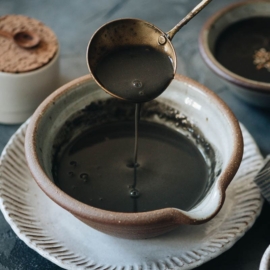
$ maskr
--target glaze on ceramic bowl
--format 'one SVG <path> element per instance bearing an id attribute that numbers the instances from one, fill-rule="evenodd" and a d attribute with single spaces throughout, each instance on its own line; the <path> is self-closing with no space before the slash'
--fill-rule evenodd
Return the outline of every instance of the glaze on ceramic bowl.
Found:
<path id="1" fill-rule="evenodd" d="M 242 135 L 237 120 L 225 103 L 212 92 L 198 83 L 188 78 L 177 75 L 165 92 L 157 99 L 160 103 L 165 104 L 183 113 L 193 125 L 199 129 L 215 151 L 219 166 L 215 169 L 219 170 L 201 201 L 189 211 L 183 211 L 179 209 L 169 208 L 146 212 L 132 213 L 113 212 L 95 208 L 78 201 L 66 194 L 53 183 L 52 166 L 53 146 L 58 132 L 65 124 L 67 120 L 77 112 L 83 109 L 92 102 L 112 98 L 99 87 L 90 76 L 81 77 L 61 87 L 46 99 L 39 107 L 34 114 L 27 130 L 25 146 L 27 160 L 31 173 L 40 187 L 51 199 L 85 223 L 92 227 L 105 233 L 120 237 L 133 239 L 140 238 L 150 238 L 172 230 L 182 224 L 200 224 L 213 218 L 219 211 L 225 199 L 225 190 L 233 178 L 241 162 L 243 147 Z"/>
<path id="2" fill-rule="evenodd" d="M 249 1 L 237 3 L 223 9 L 210 17 L 201 30 L 199 41 L 200 49 L 201 54 L 207 65 L 217 74 L 228 82 L 228 88 L 237 96 L 246 102 L 253 105 L 268 108 L 270 108 L 270 83 L 262 82 L 249 79 L 236 74 L 227 69 L 217 61 L 213 53 L 214 51 L 216 42 L 220 34 L 229 26 L 241 20 L 256 17 L 270 17 L 270 2 L 267 0 L 261 0 L 257 1 Z"/>

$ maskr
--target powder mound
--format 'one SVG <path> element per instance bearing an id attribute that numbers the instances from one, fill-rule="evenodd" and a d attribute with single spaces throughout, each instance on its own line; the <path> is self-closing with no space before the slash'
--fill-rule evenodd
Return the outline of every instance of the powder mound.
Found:
<path id="1" fill-rule="evenodd" d="M 36 34 L 40 37 L 40 43 L 36 47 L 29 49 L 25 49 L 18 46 L 12 39 L 0 35 L 0 72 L 17 73 L 21 73 L 31 71 L 42 67 L 49 63 L 56 53 L 58 49 L 58 43 L 57 38 L 53 31 L 48 27 L 41 22 L 35 19 L 21 15 L 8 15 L 0 17 L 0 29 L 4 31 L 8 32 L 14 35 L 15 34 L 21 31 L 30 31 Z"/>

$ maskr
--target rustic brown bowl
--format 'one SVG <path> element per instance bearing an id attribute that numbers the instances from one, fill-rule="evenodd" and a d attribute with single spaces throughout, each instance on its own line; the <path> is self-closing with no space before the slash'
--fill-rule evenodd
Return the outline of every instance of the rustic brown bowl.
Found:
<path id="1" fill-rule="evenodd" d="M 32 117 L 27 131 L 25 145 L 27 162 L 34 178 L 42 190 L 56 203 L 90 226 L 105 233 L 124 238 L 150 238 L 172 230 L 182 224 L 200 224 L 213 218 L 219 211 L 225 199 L 225 190 L 233 178 L 240 164 L 243 150 L 242 134 L 236 119 L 225 103 L 212 92 L 198 83 L 185 77 L 176 74 L 176 77 L 168 88 L 157 100 L 179 110 L 186 115 L 189 119 L 204 135 L 207 140 L 215 150 L 219 165 L 216 169 L 220 171 L 214 179 L 205 195 L 197 205 L 188 211 L 173 208 L 169 208 L 146 212 L 136 213 L 124 213 L 107 211 L 90 206 L 80 202 L 66 194 L 55 185 L 52 174 L 52 157 L 54 140 L 58 131 L 74 113 L 78 112 L 94 101 L 111 98 L 94 81 L 91 76 L 85 76 L 77 79 L 61 87 L 50 96 L 41 104 Z"/>
<path id="2" fill-rule="evenodd" d="M 212 15 L 206 22 L 203 27 L 200 34 L 199 41 L 200 52 L 207 65 L 218 75 L 228 82 L 228 89 L 239 98 L 250 104 L 261 107 L 270 108 L 270 83 L 260 82 L 243 77 L 236 74 L 227 69 L 217 61 L 213 53 L 217 39 L 224 29 L 232 24 L 244 19 L 263 16 L 264 17 L 270 17 L 270 1 L 266 0 L 259 0 L 257 1 L 247 1 L 233 4 Z"/>

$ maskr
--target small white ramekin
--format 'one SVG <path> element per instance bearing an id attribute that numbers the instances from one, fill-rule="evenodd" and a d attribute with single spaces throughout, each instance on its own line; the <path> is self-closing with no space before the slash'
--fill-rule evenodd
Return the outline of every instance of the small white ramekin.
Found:
<path id="1" fill-rule="evenodd" d="M 11 124 L 21 123 L 31 116 L 40 103 L 59 86 L 59 47 L 58 51 L 50 62 L 44 66 L 36 70 L 18 74 L 12 73 L 0 72 L 0 123 Z"/>

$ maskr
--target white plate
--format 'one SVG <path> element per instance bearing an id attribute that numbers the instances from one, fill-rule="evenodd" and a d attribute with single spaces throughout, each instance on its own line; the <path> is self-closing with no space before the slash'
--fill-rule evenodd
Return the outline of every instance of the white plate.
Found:
<path id="1" fill-rule="evenodd" d="M 269 270 L 270 268 L 270 245 L 266 250 L 263 256 L 261 261 L 259 270 Z"/>
<path id="2" fill-rule="evenodd" d="M 263 159 L 254 141 L 246 129 L 242 127 L 245 145 L 243 161 L 237 175 L 227 190 L 225 204 L 217 216 L 206 224 L 194 226 L 180 226 L 177 230 L 157 238 L 145 240 L 125 240 L 106 235 L 87 226 L 50 200 L 39 188 L 30 175 L 24 156 L 24 141 L 27 124 L 26 122 L 10 140 L 2 153 L 0 171 L 0 207 L 6 219 L 19 238 L 23 240 L 27 245 L 49 260 L 62 267 L 68 269 L 131 270 L 168 269 L 191 269 L 204 263 L 214 258 L 230 248 L 253 224 L 260 213 L 263 201 L 259 190 L 253 181 L 255 175 L 262 165 Z"/>

